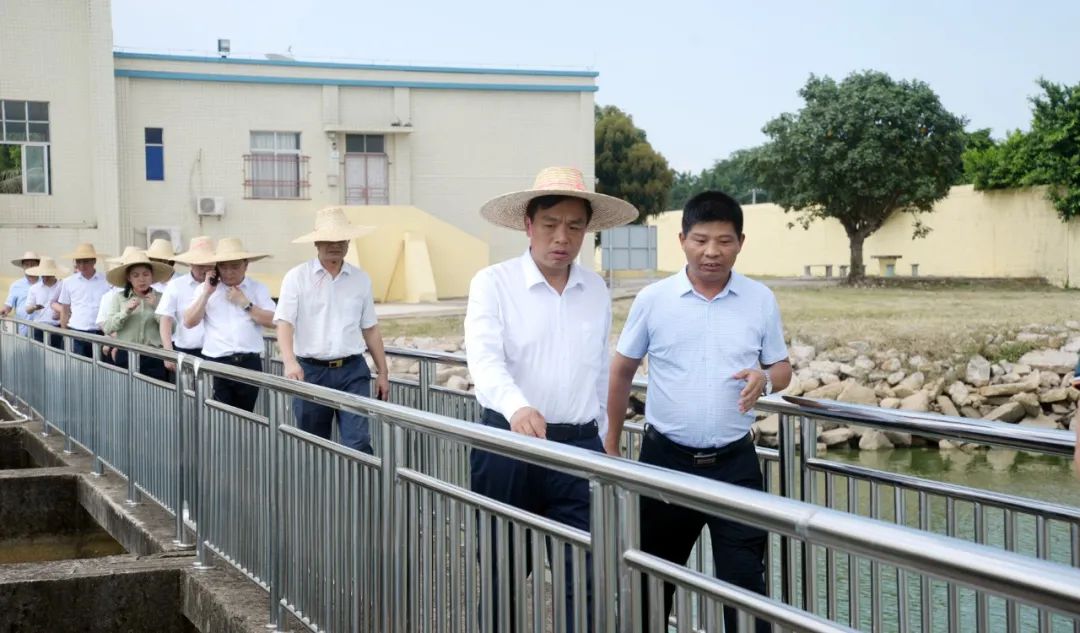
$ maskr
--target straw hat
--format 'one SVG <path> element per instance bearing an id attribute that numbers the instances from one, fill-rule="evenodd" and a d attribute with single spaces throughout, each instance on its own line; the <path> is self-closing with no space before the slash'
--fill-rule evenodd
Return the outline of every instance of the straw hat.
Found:
<path id="1" fill-rule="evenodd" d="M 21 267 L 24 260 L 36 260 L 40 262 L 43 258 L 38 254 L 32 251 L 26 251 L 21 257 L 11 260 L 11 262 L 13 265 Z"/>
<path id="2" fill-rule="evenodd" d="M 138 253 L 146 253 L 143 249 L 138 248 L 137 246 L 130 245 L 125 247 L 120 256 L 105 259 L 106 264 L 117 265 L 122 263 L 127 259 Z"/>
<path id="3" fill-rule="evenodd" d="M 213 240 L 207 236 L 198 236 L 191 239 L 189 243 L 189 249 L 182 253 L 175 255 L 172 259 L 177 263 L 186 265 L 190 265 L 198 263 L 202 260 L 214 257 L 214 247 Z"/>
<path id="4" fill-rule="evenodd" d="M 375 231 L 375 227 L 362 225 L 354 225 L 347 218 L 341 207 L 328 207 L 318 211 L 315 221 L 315 231 L 306 234 L 294 239 L 291 243 L 310 243 L 322 241 L 331 242 L 345 241 L 361 237 Z"/>
<path id="5" fill-rule="evenodd" d="M 191 263 L 200 264 L 215 264 L 232 261 L 245 260 L 250 262 L 260 260 L 270 256 L 268 254 L 262 253 L 251 252 L 244 250 L 242 243 L 238 238 L 223 238 L 218 241 L 217 249 L 214 254 L 207 259 L 199 260 L 192 260 Z"/>
<path id="6" fill-rule="evenodd" d="M 108 257 L 106 254 L 97 252 L 93 244 L 89 243 L 80 243 L 74 252 L 62 256 L 62 259 L 70 259 L 74 260 L 83 259 L 94 259 L 101 260 Z"/>
<path id="7" fill-rule="evenodd" d="M 106 279 L 112 286 L 123 287 L 127 284 L 127 272 L 133 265 L 145 265 L 151 268 L 154 282 L 162 282 L 170 280 L 174 272 L 172 267 L 162 263 L 152 261 L 144 251 L 136 250 L 136 252 L 122 258 L 119 265 L 106 273 Z"/>
<path id="8" fill-rule="evenodd" d="M 63 277 L 69 274 L 70 270 L 57 266 L 55 260 L 50 257 L 42 257 L 38 266 L 32 267 L 26 270 L 26 273 L 33 276 L 46 277 Z"/>
<path id="9" fill-rule="evenodd" d="M 490 200 L 481 207 L 481 215 L 491 223 L 516 230 L 524 230 L 527 205 L 534 198 L 551 195 L 571 196 L 587 200 L 592 206 L 593 214 L 587 229 L 592 232 L 628 224 L 638 217 L 638 211 L 631 203 L 609 196 L 587 191 L 581 170 L 568 167 L 550 167 L 544 169 L 537 175 L 532 189 L 505 194 Z"/>
<path id="10" fill-rule="evenodd" d="M 174 261 L 176 255 L 171 241 L 163 238 L 159 238 L 153 240 L 149 248 L 146 249 L 146 253 L 149 258 L 170 261 Z"/>

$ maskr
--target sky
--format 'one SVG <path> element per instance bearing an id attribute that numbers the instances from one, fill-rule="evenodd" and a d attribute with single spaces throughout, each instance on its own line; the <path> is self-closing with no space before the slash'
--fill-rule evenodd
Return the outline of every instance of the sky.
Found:
<path id="1" fill-rule="evenodd" d="M 840 78 L 867 68 L 887 72 L 895 79 L 919 79 L 931 85 L 947 109 L 969 119 L 969 129 L 991 128 L 995 138 L 1030 124 L 1029 98 L 1039 91 L 1034 81 L 1041 76 L 1059 83 L 1080 84 L 1080 3 L 1076 1 L 860 0 L 747 1 L 667 0 L 663 2 L 563 0 L 528 3 L 511 0 L 383 0 L 187 0 L 180 2 L 113 0 L 114 45 L 123 50 L 200 53 L 215 52 L 217 38 L 229 38 L 236 57 L 289 52 L 298 59 L 336 59 L 363 62 L 596 70 L 599 74 L 596 103 L 616 105 L 629 113 L 675 170 L 697 172 L 736 150 L 764 143 L 763 124 L 780 113 L 797 111 L 802 104 L 797 92 L 811 74 Z"/>

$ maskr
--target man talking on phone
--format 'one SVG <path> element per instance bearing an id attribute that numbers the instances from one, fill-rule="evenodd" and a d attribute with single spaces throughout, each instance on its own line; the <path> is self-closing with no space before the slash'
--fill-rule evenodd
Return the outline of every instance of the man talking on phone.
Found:
<path id="1" fill-rule="evenodd" d="M 271 327 L 276 306 L 264 284 L 246 276 L 249 263 L 270 256 L 266 254 L 245 251 L 239 238 L 223 238 L 219 242 L 214 255 L 192 260 L 191 264 L 210 265 L 216 267 L 207 273 L 204 281 L 193 302 L 183 313 L 183 325 L 187 328 L 195 328 L 200 324 L 204 325 L 203 355 L 206 359 L 255 371 L 262 371 L 261 354 L 264 348 L 262 327 Z M 258 387 L 227 379 L 215 378 L 213 399 L 249 412 L 253 411 L 258 397 Z"/>

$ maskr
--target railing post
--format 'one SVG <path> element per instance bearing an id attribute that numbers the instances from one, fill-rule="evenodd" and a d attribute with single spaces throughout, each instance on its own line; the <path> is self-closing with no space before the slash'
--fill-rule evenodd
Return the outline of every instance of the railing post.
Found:
<path id="1" fill-rule="evenodd" d="M 420 396 L 420 410 L 427 412 L 431 412 L 431 397 L 430 388 L 435 382 L 435 363 L 429 359 L 421 358 L 419 361 L 419 375 L 418 373 Z"/>
<path id="2" fill-rule="evenodd" d="M 209 494 L 209 455 L 203 443 L 208 436 L 206 428 L 205 397 L 202 377 L 200 373 L 201 359 L 196 359 L 193 364 L 193 377 L 195 416 L 195 433 L 194 444 L 197 456 L 197 472 L 196 493 L 194 502 L 196 527 L 196 560 L 194 564 L 194 569 L 205 570 L 213 567 L 209 564 L 205 532 L 208 521 L 206 505 Z"/>
<path id="3" fill-rule="evenodd" d="M 619 530 L 619 540 L 616 552 L 619 571 L 618 603 L 619 611 L 619 630 L 631 633 L 642 633 L 641 610 L 641 602 L 646 598 L 642 595 L 641 574 L 633 570 L 623 562 L 623 556 L 626 551 L 640 549 L 640 515 L 638 494 L 622 489 L 617 490 L 617 519 Z"/>
<path id="4" fill-rule="evenodd" d="M 780 496 L 788 498 L 796 498 L 796 465 L 795 431 L 793 421 L 788 415 L 780 413 L 779 418 L 779 448 L 780 486 Z M 795 585 L 793 575 L 796 569 L 793 550 L 790 537 L 782 536 L 780 540 L 781 550 L 781 599 L 785 603 L 794 605 L 793 589 Z"/>
<path id="5" fill-rule="evenodd" d="M 36 399 L 38 409 L 42 419 L 42 436 L 47 437 L 50 435 L 49 428 L 49 422 L 46 418 L 45 402 L 46 400 L 45 386 L 47 382 L 46 353 L 45 346 L 43 345 L 40 352 L 41 372 L 41 379 L 38 385 L 38 396 Z M 32 337 L 30 340 L 30 348 L 33 354 L 34 346 Z"/>
<path id="6" fill-rule="evenodd" d="M 617 587 L 617 560 L 618 554 L 616 544 L 617 535 L 613 524 L 614 508 L 614 497 L 611 485 L 592 480 L 590 484 L 591 510 L 590 524 L 592 571 L 591 583 L 586 588 L 586 599 L 580 602 L 588 605 L 588 596 L 592 596 L 594 633 L 614 633 L 617 629 L 615 601 L 608 599 Z"/>
<path id="7" fill-rule="evenodd" d="M 98 414 L 99 410 L 97 401 L 90 404 L 93 411 L 93 447 L 94 458 L 92 475 L 100 477 L 104 475 L 104 466 L 101 455 L 104 433 L 102 419 Z M 97 343 L 90 343 L 91 356 L 90 360 L 92 377 L 94 388 L 93 393 L 100 393 L 99 377 L 102 371 L 98 360 L 100 351 Z M 65 348 L 69 354 L 73 353 L 74 341 L 70 336 L 64 336 Z M 66 381 L 70 384 L 74 384 L 74 381 Z"/>
<path id="8" fill-rule="evenodd" d="M 801 458 L 799 462 L 800 484 L 800 500 L 812 504 L 816 502 L 817 493 L 813 478 L 813 474 L 807 461 L 816 457 L 817 443 L 816 420 L 802 415 L 799 419 L 801 427 L 800 439 L 801 449 Z M 815 553 L 813 547 L 804 541 L 801 542 L 803 609 L 812 613 L 816 612 L 817 600 L 817 582 Z M 828 587 L 826 591 L 831 591 L 832 587 Z"/>
<path id="9" fill-rule="evenodd" d="M 64 377 L 65 389 L 71 391 L 64 396 L 62 416 L 65 436 L 64 453 L 70 455 L 74 453 L 72 434 L 72 423 L 76 415 L 83 414 L 72 405 L 71 394 L 85 388 L 76 381 L 71 379 L 72 363 L 67 343 L 65 338 L 64 351 Z M 50 347 L 52 339 L 52 334 L 48 332 L 43 332 L 43 337 L 46 347 Z M 81 441 L 85 442 L 85 438 Z"/>
<path id="10" fill-rule="evenodd" d="M 380 481 L 382 498 L 380 591 L 381 595 L 381 631 L 404 631 L 406 626 L 405 616 L 407 611 L 404 598 L 404 567 L 400 551 L 404 531 L 405 509 L 399 497 L 402 488 L 396 477 L 398 464 L 403 463 L 403 429 L 395 424 L 388 424 L 383 415 L 371 415 L 370 420 L 373 429 L 378 424 L 382 429 L 381 464 Z"/>
<path id="11" fill-rule="evenodd" d="M 177 356 L 175 371 L 176 419 L 176 441 L 178 449 L 176 476 L 176 491 L 175 520 L 176 534 L 174 540 L 175 545 L 182 548 L 190 548 L 194 545 L 187 540 L 184 513 L 185 504 L 189 505 L 187 497 L 189 493 L 187 486 L 188 462 L 190 454 L 189 437 L 186 428 L 188 421 L 185 411 L 185 396 L 183 384 L 183 366 L 186 355 L 180 352 Z"/>
<path id="12" fill-rule="evenodd" d="M 267 399 L 269 430 L 268 489 L 269 493 L 268 508 L 269 541 L 268 556 L 270 622 L 267 628 L 276 631 L 280 631 L 284 613 L 281 603 L 281 586 L 282 582 L 281 557 L 284 547 L 280 524 L 280 497 L 281 492 L 280 477 L 280 464 L 281 454 L 278 447 L 279 437 L 279 428 L 284 407 L 284 396 L 275 391 L 265 390 L 264 394 Z"/>
<path id="13" fill-rule="evenodd" d="M 134 382 L 134 367 L 138 361 L 137 352 L 132 351 L 127 354 L 127 366 L 126 415 L 125 415 L 127 426 L 125 435 L 126 443 L 127 496 L 125 503 L 130 506 L 138 504 L 138 492 L 136 487 L 135 460 L 136 444 L 135 440 L 136 426 L 133 416 Z"/>

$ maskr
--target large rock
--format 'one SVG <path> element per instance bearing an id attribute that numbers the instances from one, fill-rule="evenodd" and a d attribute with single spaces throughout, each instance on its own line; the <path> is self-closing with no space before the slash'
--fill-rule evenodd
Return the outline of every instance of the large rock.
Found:
<path id="1" fill-rule="evenodd" d="M 469 381 L 462 376 L 454 375 L 449 378 L 446 385 L 448 388 L 463 391 L 467 391 L 469 387 Z"/>
<path id="2" fill-rule="evenodd" d="M 970 392 L 966 385 L 963 382 L 957 381 L 950 385 L 947 391 L 950 398 L 957 407 L 962 407 L 968 404 Z"/>
<path id="3" fill-rule="evenodd" d="M 807 364 L 815 358 L 816 354 L 816 350 L 813 346 L 792 344 L 789 348 L 789 353 L 790 359 L 795 366 L 801 367 Z"/>
<path id="4" fill-rule="evenodd" d="M 864 356 L 861 356 L 854 361 L 855 366 L 868 371 L 874 370 L 876 366 L 875 362 L 869 358 Z"/>
<path id="5" fill-rule="evenodd" d="M 1037 350 L 1028 353 L 1021 357 L 1020 362 L 1030 366 L 1035 369 L 1051 371 L 1061 375 L 1071 371 L 1075 368 L 1080 357 L 1079 353 L 1057 350 Z"/>
<path id="6" fill-rule="evenodd" d="M 1080 353 L 1080 337 L 1074 337 L 1069 339 L 1062 349 L 1062 351 L 1074 353 Z"/>
<path id="7" fill-rule="evenodd" d="M 886 372 L 896 372 L 901 370 L 903 366 L 901 361 L 897 358 L 890 358 L 881 363 L 881 369 Z"/>
<path id="8" fill-rule="evenodd" d="M 845 363 L 840 365 L 839 371 L 842 376 L 854 378 L 860 380 L 866 380 L 869 374 L 869 370 L 852 364 Z"/>
<path id="9" fill-rule="evenodd" d="M 884 399 L 880 401 L 879 406 L 880 408 L 889 409 L 896 409 L 900 408 L 901 402 L 898 398 L 893 397 L 889 397 Z"/>
<path id="10" fill-rule="evenodd" d="M 1019 403 L 1024 407 L 1025 413 L 1028 417 L 1039 417 L 1042 413 L 1042 409 L 1037 395 L 1033 393 L 1020 393 L 1012 396 L 1012 400 Z"/>
<path id="11" fill-rule="evenodd" d="M 823 385 L 829 385 L 841 382 L 839 376 L 832 374 L 821 374 L 820 378 Z"/>
<path id="12" fill-rule="evenodd" d="M 896 371 L 888 375 L 886 379 L 889 385 L 893 386 L 897 385 L 903 381 L 906 375 L 903 371 Z"/>
<path id="13" fill-rule="evenodd" d="M 893 448 L 893 444 L 883 432 L 873 429 L 868 429 L 862 436 L 859 441 L 859 448 L 862 450 L 885 450 Z"/>
<path id="14" fill-rule="evenodd" d="M 936 400 L 937 405 L 942 414 L 948 416 L 957 417 L 961 416 L 953 402 L 949 397 L 943 396 L 939 396 Z"/>
<path id="15" fill-rule="evenodd" d="M 878 406 L 878 401 L 873 389 L 851 382 L 843 390 L 836 399 L 842 402 L 872 406 Z"/>
<path id="16" fill-rule="evenodd" d="M 1026 413 L 1024 406 L 1017 402 L 1011 401 L 994 409 L 984 417 L 988 420 L 1012 423 L 1018 422 L 1025 417 Z"/>
<path id="17" fill-rule="evenodd" d="M 1053 418 L 1041 415 L 1035 416 L 1030 416 L 1020 421 L 1018 425 L 1036 428 L 1049 429 L 1057 429 L 1058 427 L 1057 421 Z"/>
<path id="18" fill-rule="evenodd" d="M 901 398 L 905 398 L 912 395 L 921 389 L 925 383 L 925 377 L 923 373 L 918 371 L 903 379 L 894 389 L 895 395 Z"/>
<path id="19" fill-rule="evenodd" d="M 899 409 L 903 410 L 919 412 L 928 412 L 930 408 L 929 394 L 923 391 L 919 391 L 901 400 Z"/>
<path id="20" fill-rule="evenodd" d="M 820 375 L 831 374 L 836 375 L 840 370 L 840 364 L 832 361 L 818 360 L 814 360 L 809 363 L 810 369 L 811 369 Z"/>
<path id="21" fill-rule="evenodd" d="M 810 398 L 814 398 L 834 400 L 840 395 L 846 386 L 846 383 L 837 382 L 832 384 L 828 384 L 814 390 L 806 393 L 805 396 Z"/>
<path id="22" fill-rule="evenodd" d="M 1038 387 L 1027 381 L 1015 382 L 984 386 L 979 389 L 979 394 L 987 398 L 1005 396 L 1010 396 L 1021 393 L 1035 391 Z"/>
<path id="23" fill-rule="evenodd" d="M 838 362 L 846 363 L 850 363 L 858 356 L 859 352 L 851 347 L 843 346 L 845 347 L 839 347 L 829 350 L 829 355 Z"/>
<path id="24" fill-rule="evenodd" d="M 960 444 L 954 441 L 950 440 L 943 439 L 938 442 L 938 449 L 946 451 L 958 450 L 960 448 Z"/>
<path id="25" fill-rule="evenodd" d="M 773 414 L 755 422 L 754 425 L 758 432 L 758 436 L 776 436 L 779 432 L 779 414 Z"/>
<path id="26" fill-rule="evenodd" d="M 825 444 L 828 448 L 846 446 L 850 443 L 851 439 L 855 437 L 855 432 L 848 428 L 836 428 L 822 433 L 818 438 L 818 441 Z"/>
<path id="27" fill-rule="evenodd" d="M 969 384 L 979 387 L 989 384 L 991 376 L 991 364 L 986 358 L 976 355 L 969 360 L 966 370 L 965 381 Z"/>
<path id="28" fill-rule="evenodd" d="M 804 395 L 807 395 L 820 387 L 821 387 L 821 382 L 815 377 L 806 378 L 800 377 L 800 386 L 803 391 Z"/>
<path id="29" fill-rule="evenodd" d="M 894 447 L 911 447 L 913 442 L 913 438 L 911 434 L 905 432 L 889 431 L 884 431 L 885 436 L 892 443 Z"/>
<path id="30" fill-rule="evenodd" d="M 986 455 L 987 460 L 993 471 L 1007 471 L 1011 469 L 1015 462 L 1019 451 L 1009 449 L 991 448 Z"/>

